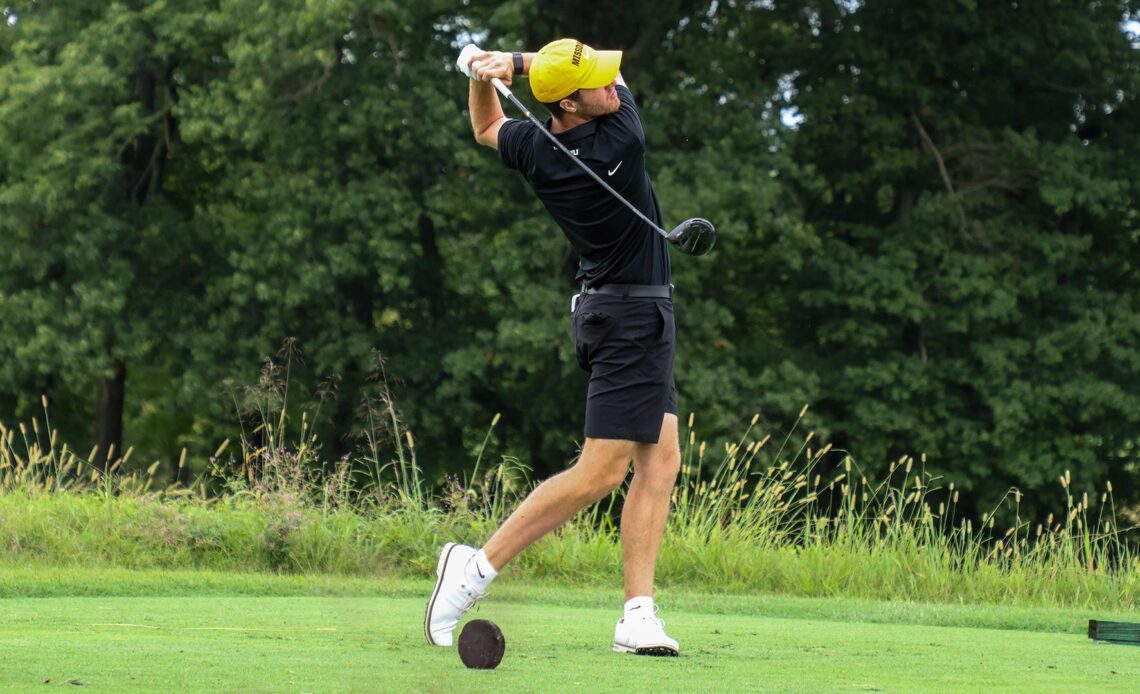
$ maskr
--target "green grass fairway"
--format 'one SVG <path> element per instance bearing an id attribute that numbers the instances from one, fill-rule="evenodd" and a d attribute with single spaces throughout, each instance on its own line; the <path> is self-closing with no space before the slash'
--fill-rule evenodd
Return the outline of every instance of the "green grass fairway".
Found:
<path id="1" fill-rule="evenodd" d="M 0 691 L 26 691 L 76 682 L 98 691 L 264 691 L 268 692 L 397 691 L 451 692 L 556 691 L 749 691 L 760 690 L 841 691 L 973 691 L 994 689 L 1135 691 L 1140 682 L 1140 648 L 1089 643 L 1075 617 L 1039 616 L 1040 623 L 1068 619 L 1067 633 L 920 624 L 922 608 L 903 610 L 902 623 L 891 623 L 886 604 L 868 610 L 872 621 L 858 621 L 860 606 L 829 600 L 732 597 L 739 614 L 715 614 L 698 608 L 707 601 L 675 596 L 677 607 L 661 613 L 682 645 L 683 657 L 664 659 L 618 655 L 609 650 L 616 610 L 598 607 L 587 591 L 576 590 L 570 598 L 579 606 L 555 605 L 551 588 L 503 585 L 505 598 L 485 601 L 475 615 L 498 622 L 505 634 L 508 651 L 497 671 L 467 671 L 454 650 L 427 647 L 422 634 L 423 597 L 406 597 L 410 589 L 428 591 L 431 584 L 402 582 L 393 594 L 374 597 L 261 597 L 213 595 L 201 597 L 11 597 L 0 600 Z M 931 613 L 933 621 L 1001 621 L 1001 608 L 959 608 Z M 770 604 L 781 616 L 764 616 Z"/>

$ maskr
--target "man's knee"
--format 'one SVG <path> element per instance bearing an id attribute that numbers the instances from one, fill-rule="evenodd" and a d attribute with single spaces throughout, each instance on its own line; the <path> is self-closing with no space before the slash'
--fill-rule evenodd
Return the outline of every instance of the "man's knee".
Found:
<path id="1" fill-rule="evenodd" d="M 583 452 L 576 465 L 585 475 L 595 495 L 603 496 L 622 484 L 626 477 L 633 454 L 632 446 L 624 446 L 625 442 L 595 441 L 588 440 Z"/>
<path id="2" fill-rule="evenodd" d="M 671 488 L 675 483 L 681 467 L 681 458 L 679 448 L 675 447 L 664 447 L 649 451 L 642 459 L 635 460 L 635 474 L 642 476 L 654 486 Z"/>
<path id="3" fill-rule="evenodd" d="M 671 485 L 676 480 L 681 468 L 681 457 L 679 448 L 672 448 L 663 458 L 661 464 L 662 474 L 668 477 Z"/>

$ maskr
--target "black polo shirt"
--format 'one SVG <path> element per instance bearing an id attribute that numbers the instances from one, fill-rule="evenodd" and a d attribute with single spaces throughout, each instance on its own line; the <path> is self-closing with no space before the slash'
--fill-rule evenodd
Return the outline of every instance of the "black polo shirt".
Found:
<path id="1" fill-rule="evenodd" d="M 667 243 L 662 236 L 606 191 L 557 148 L 528 120 L 509 119 L 501 128 L 498 135 L 500 158 L 506 166 L 520 171 L 580 256 L 576 279 L 591 287 L 612 283 L 666 285 L 670 283 L 670 267 Z M 555 135 L 558 140 L 625 198 L 660 226 L 661 218 L 660 208 L 645 167 L 645 136 L 639 113 L 629 89 L 619 85 L 616 89 L 621 105 L 618 111 Z"/>

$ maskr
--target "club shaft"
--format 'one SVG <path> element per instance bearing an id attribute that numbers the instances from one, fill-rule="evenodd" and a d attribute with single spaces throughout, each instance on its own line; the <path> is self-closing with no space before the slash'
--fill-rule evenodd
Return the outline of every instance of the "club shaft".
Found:
<path id="1" fill-rule="evenodd" d="M 668 233 L 614 189 L 603 179 L 576 156 L 571 153 L 545 126 L 542 122 L 533 115 L 521 101 L 517 99 L 506 85 L 498 78 L 491 78 L 491 82 L 497 90 L 513 104 L 559 149 L 579 166 L 607 191 L 664 237 L 668 238 Z"/>

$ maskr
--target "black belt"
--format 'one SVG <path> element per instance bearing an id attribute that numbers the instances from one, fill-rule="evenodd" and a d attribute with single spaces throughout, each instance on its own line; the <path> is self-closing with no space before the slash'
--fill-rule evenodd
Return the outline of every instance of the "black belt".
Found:
<path id="1" fill-rule="evenodd" d="M 583 285 L 582 294 L 600 294 L 640 298 L 672 298 L 673 285 L 608 284 L 595 287 L 587 288 Z"/>

